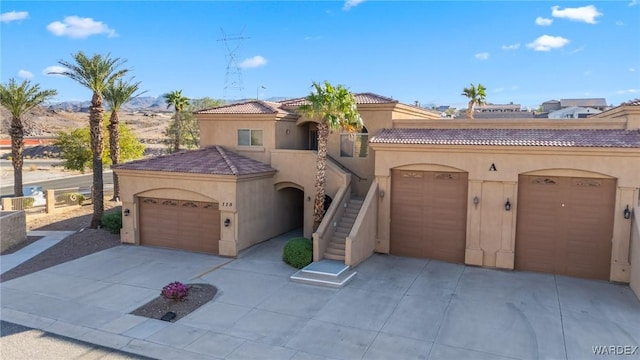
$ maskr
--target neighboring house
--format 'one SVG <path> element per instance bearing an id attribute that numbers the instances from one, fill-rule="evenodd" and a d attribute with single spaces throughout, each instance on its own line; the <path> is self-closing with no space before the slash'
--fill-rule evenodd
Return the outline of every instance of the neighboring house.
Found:
<path id="1" fill-rule="evenodd" d="M 581 99 L 571 99 L 551 100 L 543 102 L 541 106 L 543 111 L 541 112 L 550 113 L 559 110 L 572 107 L 593 108 L 602 111 L 606 110 L 608 107 L 605 98 L 583 98 Z"/>
<path id="2" fill-rule="evenodd" d="M 535 271 L 629 283 L 632 264 L 639 267 L 640 259 L 630 260 L 631 220 L 624 217 L 624 209 L 638 207 L 640 196 L 640 104 L 629 103 L 585 119 L 440 119 L 438 114 L 374 94 L 365 93 L 355 95 L 365 127 L 360 134 L 331 133 L 327 169 L 327 194 L 332 200 L 320 228 L 312 234 L 316 136 L 314 121 L 295 113 L 305 98 L 279 102 L 252 101 L 195 112 L 200 125 L 202 149 L 162 157 L 135 161 L 114 167 L 120 179 L 124 213 L 121 237 L 124 243 L 155 245 L 236 256 L 243 249 L 294 228 L 302 227 L 305 235 L 314 239 L 314 261 L 324 258 L 343 259 L 347 265 L 356 265 L 374 252 L 442 260 L 480 266 Z"/>
<path id="3" fill-rule="evenodd" d="M 522 111 L 520 104 L 515 104 L 511 103 L 509 104 L 487 104 L 474 107 L 474 111 L 479 112 L 518 112 Z"/>
<path id="4" fill-rule="evenodd" d="M 573 106 L 553 111 L 548 114 L 548 119 L 570 119 L 585 118 L 602 112 L 602 110 L 586 107 L 588 108 L 582 107 Z"/>

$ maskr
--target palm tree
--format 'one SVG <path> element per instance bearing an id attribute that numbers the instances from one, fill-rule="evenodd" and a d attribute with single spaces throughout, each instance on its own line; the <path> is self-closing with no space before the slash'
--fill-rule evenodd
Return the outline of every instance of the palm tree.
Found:
<path id="1" fill-rule="evenodd" d="M 21 117 L 29 110 L 58 94 L 56 90 L 46 90 L 40 91 L 39 83 L 31 86 L 30 81 L 24 80 L 19 86 L 13 78 L 6 84 L 0 84 L 0 104 L 10 112 L 12 118 L 9 132 L 11 139 L 11 149 L 12 163 L 14 171 L 14 196 L 19 197 L 23 196 L 22 183 L 23 156 L 24 146 L 24 124 Z"/>
<path id="2" fill-rule="evenodd" d="M 189 98 L 182 96 L 182 90 L 176 90 L 163 95 L 164 100 L 167 104 L 167 108 L 170 108 L 173 104 L 175 111 L 175 130 L 174 148 L 174 152 L 179 152 L 181 130 L 180 113 L 185 107 L 189 105 Z"/>
<path id="3" fill-rule="evenodd" d="M 123 81 L 119 79 L 104 89 L 103 95 L 106 102 L 110 108 L 111 113 L 108 127 L 109 133 L 109 146 L 111 161 L 113 166 L 118 164 L 120 159 L 119 128 L 119 121 L 118 112 L 123 105 L 134 98 L 139 96 L 145 92 L 135 94 L 139 89 L 140 82 L 132 83 Z M 116 172 L 113 172 L 113 178 L 114 192 L 112 201 L 119 201 L 119 184 Z"/>
<path id="4" fill-rule="evenodd" d="M 60 60 L 59 64 L 66 68 L 62 71 L 53 73 L 68 77 L 76 81 L 93 92 L 91 101 L 89 121 L 90 127 L 93 171 L 93 185 L 92 192 L 93 212 L 90 227 L 97 228 L 101 226 L 101 218 L 104 211 L 103 167 L 102 158 L 104 147 L 103 131 L 102 126 L 104 108 L 103 107 L 103 93 L 106 88 L 125 75 L 130 69 L 119 69 L 126 61 L 119 58 L 111 58 L 109 54 L 104 55 L 96 54 L 89 58 L 81 51 L 72 55 L 73 61 Z"/>
<path id="5" fill-rule="evenodd" d="M 323 84 L 313 82 L 312 87 L 316 90 L 306 97 L 307 103 L 300 106 L 298 110 L 309 118 L 315 119 L 318 123 L 317 127 L 318 145 L 316 167 L 316 179 L 315 183 L 316 193 L 314 204 L 314 218 L 313 231 L 317 230 L 325 213 L 324 204 L 325 199 L 326 163 L 328 138 L 331 130 L 345 130 L 349 132 L 353 132 L 362 128 L 363 122 L 357 110 L 357 105 L 354 95 L 341 85 L 333 86 L 326 80 Z"/>
<path id="6" fill-rule="evenodd" d="M 463 89 L 461 95 L 466 96 L 469 100 L 467 109 L 466 114 L 467 118 L 474 119 L 473 113 L 473 109 L 474 105 L 482 105 L 486 104 L 485 97 L 486 99 L 486 89 L 480 82 L 476 88 L 472 82 L 471 86 Z"/>

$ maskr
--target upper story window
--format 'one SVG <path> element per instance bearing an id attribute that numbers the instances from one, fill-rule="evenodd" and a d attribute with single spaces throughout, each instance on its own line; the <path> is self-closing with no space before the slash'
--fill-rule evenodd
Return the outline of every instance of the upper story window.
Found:
<path id="1" fill-rule="evenodd" d="M 243 129 L 238 129 L 238 146 L 263 146 L 263 130 Z"/>
<path id="2" fill-rule="evenodd" d="M 340 134 L 340 157 L 353 157 L 366 158 L 368 155 L 368 134 L 366 128 L 363 128 L 362 133 Z"/>

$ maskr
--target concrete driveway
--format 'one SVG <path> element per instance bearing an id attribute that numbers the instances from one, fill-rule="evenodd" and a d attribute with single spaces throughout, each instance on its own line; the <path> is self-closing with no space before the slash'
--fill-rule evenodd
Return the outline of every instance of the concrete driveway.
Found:
<path id="1" fill-rule="evenodd" d="M 251 248 L 236 260 L 178 251 L 123 245 L 45 270 L 0 284 L 2 320 L 135 354 L 162 359 L 574 359 L 603 358 L 593 351 L 633 355 L 625 358 L 640 358 L 640 302 L 627 286 L 545 274 L 491 270 L 441 262 L 384 255 L 374 255 L 358 267 L 355 279 L 343 289 L 323 288 L 289 282 L 289 278 L 295 271 L 280 260 L 285 240 L 297 234 L 290 233 Z M 208 282 L 219 288 L 215 299 L 175 324 L 127 314 L 157 296 L 162 286 L 175 280 L 185 282 Z"/>

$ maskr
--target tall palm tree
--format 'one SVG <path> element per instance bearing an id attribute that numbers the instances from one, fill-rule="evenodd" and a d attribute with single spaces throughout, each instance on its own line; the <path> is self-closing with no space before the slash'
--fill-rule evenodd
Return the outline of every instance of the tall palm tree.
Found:
<path id="1" fill-rule="evenodd" d="M 72 55 L 72 61 L 61 60 L 57 62 L 64 67 L 63 71 L 53 73 L 71 78 L 92 91 L 92 95 L 89 120 L 90 126 L 93 172 L 93 185 L 92 192 L 93 212 L 90 227 L 97 228 L 101 226 L 101 218 L 104 211 L 103 166 L 102 159 L 104 147 L 103 131 L 102 126 L 104 108 L 103 107 L 103 91 L 111 84 L 126 74 L 130 70 L 120 68 L 126 61 L 119 58 L 111 58 L 109 54 L 103 55 L 95 54 L 89 58 L 81 51 Z"/>
<path id="2" fill-rule="evenodd" d="M 120 79 L 111 84 L 104 89 L 103 96 L 111 111 L 108 128 L 109 132 L 109 144 L 110 156 L 113 166 L 118 164 L 120 159 L 119 128 L 119 120 L 118 113 L 122 105 L 144 93 L 136 93 L 139 89 L 140 82 L 127 82 Z M 113 172 L 113 178 L 114 192 L 112 201 L 119 201 L 119 184 L 116 172 Z"/>
<path id="3" fill-rule="evenodd" d="M 167 104 L 167 108 L 170 108 L 173 104 L 175 111 L 175 130 L 174 148 L 174 152 L 178 152 L 180 145 L 181 126 L 180 115 L 181 111 L 183 111 L 185 107 L 189 105 L 189 98 L 182 95 L 182 90 L 177 90 L 164 94 L 163 97 Z"/>
<path id="4" fill-rule="evenodd" d="M 473 109 L 474 105 L 482 105 L 486 104 L 486 89 L 483 85 L 479 83 L 477 87 L 471 82 L 471 86 L 467 88 L 463 88 L 461 95 L 465 96 L 469 99 L 468 106 L 466 112 L 466 117 L 472 119 L 474 118 L 473 113 Z"/>
<path id="5" fill-rule="evenodd" d="M 324 206 L 325 194 L 327 145 L 329 136 L 331 130 L 345 130 L 351 133 L 362 128 L 363 122 L 357 110 L 357 104 L 354 95 L 341 85 L 333 86 L 326 80 L 323 85 L 313 81 L 311 94 L 306 97 L 307 103 L 300 106 L 298 111 L 310 118 L 315 119 L 318 123 L 317 127 L 318 145 L 316 167 L 316 179 L 315 183 L 316 193 L 314 204 L 314 218 L 313 231 L 317 231 L 325 212 Z"/>
<path id="6" fill-rule="evenodd" d="M 0 104 L 10 112 L 12 118 L 9 132 L 11 139 L 11 149 L 12 163 L 14 171 L 14 196 L 23 197 L 22 182 L 23 157 L 24 145 L 24 124 L 21 117 L 29 110 L 58 94 L 56 90 L 40 90 L 39 84 L 34 84 L 32 87 L 29 80 L 24 80 L 19 86 L 13 78 L 6 84 L 0 84 Z"/>

